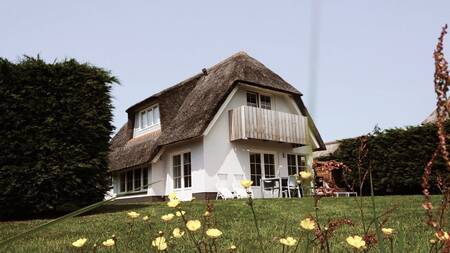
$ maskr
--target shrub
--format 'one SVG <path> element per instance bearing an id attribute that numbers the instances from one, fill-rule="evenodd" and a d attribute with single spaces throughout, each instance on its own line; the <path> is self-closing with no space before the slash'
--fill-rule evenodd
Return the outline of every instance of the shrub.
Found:
<path id="1" fill-rule="evenodd" d="M 118 82 L 110 73 L 100 68 L 70 60 L 48 64 L 38 58 L 25 57 L 16 64 L 0 57 L 0 213 L 0 217 L 18 217 L 70 210 L 102 199 L 108 188 L 107 163 L 108 142 L 113 129 L 111 124 L 112 110 L 110 90 L 113 83 Z"/>
<path id="2" fill-rule="evenodd" d="M 372 166 L 373 171 L 373 180 L 374 190 L 376 194 L 421 194 L 421 179 L 426 165 L 437 147 L 438 139 L 436 132 L 436 126 L 431 124 L 420 126 L 411 126 L 404 128 L 387 129 L 382 131 L 376 131 L 368 136 L 368 152 L 367 157 L 364 161 L 364 167 Z M 340 140 L 340 146 L 332 156 L 321 159 L 326 160 L 332 159 L 344 163 L 352 169 L 353 178 L 357 178 L 357 162 L 359 143 L 358 138 Z M 434 166 L 433 171 L 441 172 L 445 172 L 445 166 L 442 160 L 438 160 Z M 450 129 L 450 125 L 447 121 L 446 128 L 448 132 Z M 432 185 L 435 185 L 436 174 L 434 174 Z M 434 192 L 438 192 L 436 187 L 431 189 Z M 366 194 L 368 194 L 368 188 L 364 187 Z"/>

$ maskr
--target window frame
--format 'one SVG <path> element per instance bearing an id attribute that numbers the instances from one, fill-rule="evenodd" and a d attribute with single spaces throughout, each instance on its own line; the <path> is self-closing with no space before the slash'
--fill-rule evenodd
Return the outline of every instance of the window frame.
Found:
<path id="1" fill-rule="evenodd" d="M 246 91 L 246 105 L 252 107 L 269 110 L 272 110 L 273 106 L 273 100 L 274 102 L 273 96 L 272 94 L 255 92 L 253 91 Z M 249 104 L 249 94 L 257 96 L 256 97 L 256 106 L 251 104 Z M 262 97 L 266 97 L 269 98 L 269 108 L 266 106 L 263 107 L 262 104 Z"/>
<path id="2" fill-rule="evenodd" d="M 296 174 L 290 174 L 290 170 L 294 165 L 295 167 L 296 173 L 298 173 L 301 171 L 306 171 L 307 169 L 307 159 L 306 155 L 302 154 L 297 154 L 289 153 L 291 154 L 287 154 L 287 160 L 288 176 L 294 175 Z M 295 164 L 293 165 L 289 163 L 290 159 L 293 159 L 288 157 L 290 156 L 295 158 L 294 160 Z M 302 165 L 302 157 L 304 162 Z"/>
<path id="3" fill-rule="evenodd" d="M 137 122 L 137 127 L 134 127 L 139 131 L 143 131 L 149 129 L 151 129 L 160 125 L 161 123 L 161 117 L 159 108 L 159 104 L 155 104 L 151 106 L 139 111 L 137 114 L 138 119 Z M 152 121 L 150 125 L 149 118 L 149 114 L 151 114 Z"/>
<path id="4" fill-rule="evenodd" d="M 191 189 L 192 187 L 192 154 L 190 150 L 186 150 L 188 151 L 178 152 L 171 155 L 171 166 L 172 180 L 172 184 L 173 190 L 178 191 L 176 190 Z M 179 156 L 180 158 L 180 175 L 175 176 L 174 157 L 176 157 Z M 179 180 L 178 179 L 180 180 L 180 187 L 176 187 L 175 180 Z M 189 161 L 187 164 L 185 155 L 189 155 Z M 189 174 L 185 173 L 187 172 L 186 168 L 188 168 Z M 189 186 L 185 185 L 189 184 Z"/>
<path id="5" fill-rule="evenodd" d="M 267 178 L 266 171 L 266 165 L 272 165 L 273 167 L 273 175 L 270 176 L 276 178 L 277 176 L 277 153 L 275 152 L 265 151 L 253 150 L 249 152 L 249 172 L 250 178 L 253 182 L 252 188 L 253 187 L 260 187 L 260 180 L 256 180 L 258 175 L 262 178 Z M 258 155 L 259 159 L 260 170 L 260 174 L 252 173 L 252 163 L 251 155 Z M 273 163 L 271 164 L 266 164 L 266 160 L 265 159 L 266 155 L 269 155 L 273 157 Z M 253 163 L 253 164 L 257 164 L 258 163 Z M 255 177 L 256 174 L 256 179 Z"/>
<path id="6" fill-rule="evenodd" d="M 146 175 L 147 183 L 148 185 L 149 173 L 150 169 L 151 171 L 151 167 L 139 167 L 141 168 L 137 168 L 125 170 L 118 173 L 118 192 L 119 194 L 128 193 L 132 193 L 147 192 L 148 188 L 149 187 L 144 185 L 145 181 L 144 179 L 144 175 Z M 136 181 L 137 183 L 136 176 L 136 172 L 139 171 L 140 177 L 139 184 L 139 188 L 140 189 L 136 190 L 137 188 L 135 185 Z M 131 190 L 128 190 L 128 182 L 129 184 L 128 176 L 131 175 L 131 180 L 130 182 L 132 183 Z"/>

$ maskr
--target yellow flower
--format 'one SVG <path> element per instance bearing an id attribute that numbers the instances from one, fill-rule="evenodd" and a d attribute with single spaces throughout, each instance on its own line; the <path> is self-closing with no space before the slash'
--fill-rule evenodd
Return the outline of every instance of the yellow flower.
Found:
<path id="1" fill-rule="evenodd" d="M 390 228 L 383 228 L 381 229 L 384 234 L 388 236 L 393 234 L 394 229 Z"/>
<path id="2" fill-rule="evenodd" d="M 432 244 L 435 244 L 436 242 L 436 240 L 432 239 L 431 239 L 428 241 Z"/>
<path id="3" fill-rule="evenodd" d="M 140 214 L 136 212 L 132 211 L 133 212 L 129 212 L 127 213 L 130 218 L 134 219 L 140 216 Z"/>
<path id="4" fill-rule="evenodd" d="M 72 243 L 72 247 L 73 246 L 78 248 L 83 247 L 87 240 L 87 238 L 81 238 Z"/>
<path id="5" fill-rule="evenodd" d="M 291 237 L 286 237 L 288 238 L 282 238 L 279 240 L 281 244 L 282 244 L 289 247 L 296 245 L 297 241 L 297 240 Z"/>
<path id="6" fill-rule="evenodd" d="M 204 211 L 206 212 L 202 215 L 206 217 L 209 216 L 210 216 L 210 212 L 208 211 Z"/>
<path id="7" fill-rule="evenodd" d="M 210 228 L 212 229 L 208 229 L 206 232 L 206 235 L 212 238 L 217 238 L 221 236 L 222 234 L 223 233 L 219 230 L 214 228 Z"/>
<path id="8" fill-rule="evenodd" d="M 305 171 L 301 171 L 300 173 L 299 171 L 299 174 L 302 180 L 310 180 L 312 177 L 312 173 L 310 172 Z"/>
<path id="9" fill-rule="evenodd" d="M 186 212 L 184 211 L 177 211 L 176 214 L 176 216 L 180 217 L 184 215 L 185 215 Z"/>
<path id="10" fill-rule="evenodd" d="M 201 222 L 198 220 L 189 220 L 186 224 L 187 227 L 190 231 L 194 231 L 198 230 L 201 226 Z"/>
<path id="11" fill-rule="evenodd" d="M 175 228 L 172 233 L 175 238 L 181 238 L 184 234 L 185 232 L 179 229 L 180 228 Z"/>
<path id="12" fill-rule="evenodd" d="M 109 239 L 105 241 L 102 243 L 102 244 L 107 247 L 109 247 L 114 246 L 115 242 L 113 239 Z"/>
<path id="13" fill-rule="evenodd" d="M 235 250 L 238 248 L 236 246 L 232 244 L 229 248 L 229 250 Z"/>
<path id="14" fill-rule="evenodd" d="M 253 181 L 249 180 L 241 180 L 240 183 L 242 187 L 246 188 L 246 189 L 251 187 L 253 183 Z"/>
<path id="15" fill-rule="evenodd" d="M 174 200 L 171 200 L 168 202 L 167 203 L 168 206 L 173 208 L 177 207 L 180 203 L 180 200 L 176 199 L 172 199 Z"/>
<path id="16" fill-rule="evenodd" d="M 449 234 L 447 232 L 441 231 L 440 232 L 436 232 L 435 234 L 437 238 L 441 241 L 445 240 L 449 240 L 450 238 Z"/>
<path id="17" fill-rule="evenodd" d="M 348 244 L 357 249 L 364 249 L 366 247 L 366 243 L 365 242 L 362 238 L 363 237 L 357 236 L 350 236 L 349 238 L 348 236 L 346 240 Z"/>
<path id="18" fill-rule="evenodd" d="M 171 213 L 161 216 L 161 219 L 167 222 L 168 221 L 172 220 L 173 219 L 175 215 Z"/>
<path id="19" fill-rule="evenodd" d="M 166 249 L 167 249 L 168 245 L 167 245 L 165 237 L 161 236 L 160 236 L 156 238 L 152 241 L 152 246 L 156 247 L 158 250 L 163 251 Z"/>
<path id="20" fill-rule="evenodd" d="M 175 192 L 173 192 L 168 195 L 169 200 L 174 200 L 178 199 L 178 198 Z"/>
<path id="21" fill-rule="evenodd" d="M 316 223 L 315 225 L 315 221 L 309 218 L 307 218 L 303 220 L 300 223 L 300 225 L 303 229 L 307 230 L 311 230 L 315 229 Z"/>
<path id="22" fill-rule="evenodd" d="M 145 221 L 149 220 L 149 217 L 148 216 L 144 216 L 142 219 Z"/>

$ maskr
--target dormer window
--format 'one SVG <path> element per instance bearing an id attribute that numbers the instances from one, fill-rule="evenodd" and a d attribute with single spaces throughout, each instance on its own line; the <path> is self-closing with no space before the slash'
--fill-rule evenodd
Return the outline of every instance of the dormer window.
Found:
<path id="1" fill-rule="evenodd" d="M 271 97 L 269 96 L 256 93 L 252 92 L 247 92 L 247 104 L 248 106 L 257 107 L 270 110 L 271 108 Z"/>
<path id="2" fill-rule="evenodd" d="M 155 129 L 159 128 L 160 124 L 160 116 L 159 107 L 158 105 L 154 105 L 150 107 L 140 111 L 135 115 L 135 119 L 134 136 L 137 136 L 141 134 L 146 133 Z"/>

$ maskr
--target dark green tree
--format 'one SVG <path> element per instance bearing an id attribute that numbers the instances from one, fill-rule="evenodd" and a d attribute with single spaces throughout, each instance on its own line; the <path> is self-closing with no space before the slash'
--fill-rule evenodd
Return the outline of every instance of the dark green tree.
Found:
<path id="1" fill-rule="evenodd" d="M 38 58 L 25 57 L 16 64 L 0 57 L 0 217 L 20 217 L 68 211 L 102 199 L 109 186 L 107 171 L 107 161 L 108 145 L 113 128 L 112 122 L 111 86 L 119 81 L 108 72 L 88 64 L 81 64 L 74 60 L 66 60 L 49 64 Z"/>

